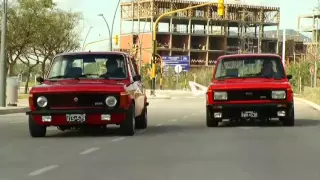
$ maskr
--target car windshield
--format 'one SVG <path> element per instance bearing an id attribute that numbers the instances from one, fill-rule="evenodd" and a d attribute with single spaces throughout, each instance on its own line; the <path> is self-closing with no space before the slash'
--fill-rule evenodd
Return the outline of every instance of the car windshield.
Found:
<path id="1" fill-rule="evenodd" d="M 99 78 L 116 79 L 127 79 L 127 70 L 125 58 L 123 55 L 99 54 L 79 54 L 77 55 L 64 55 L 58 56 L 54 59 L 52 64 L 51 69 L 47 77 L 49 79 L 55 79 L 76 78 L 86 78 L 95 79 Z"/>
<path id="2" fill-rule="evenodd" d="M 272 57 L 249 57 L 241 58 L 243 57 L 239 58 L 229 58 L 223 59 L 218 63 L 215 75 L 215 79 L 236 78 L 255 78 L 259 77 L 264 78 L 277 78 L 281 79 L 285 78 L 285 75 L 281 60 L 280 58 Z"/>

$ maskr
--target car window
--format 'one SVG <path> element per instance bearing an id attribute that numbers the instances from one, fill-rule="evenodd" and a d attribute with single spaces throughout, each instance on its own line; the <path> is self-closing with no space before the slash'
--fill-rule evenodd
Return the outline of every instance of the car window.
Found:
<path id="1" fill-rule="evenodd" d="M 79 54 L 77 55 L 65 55 L 57 56 L 53 61 L 51 68 L 47 77 L 48 78 L 97 78 L 120 79 L 127 79 L 127 70 L 125 58 L 123 55 L 94 54 Z"/>
<path id="2" fill-rule="evenodd" d="M 228 78 L 248 78 L 252 77 L 275 78 L 286 78 L 282 64 L 281 60 L 280 58 L 270 57 L 250 57 L 246 58 L 229 58 L 223 59 L 220 61 L 218 63 L 215 76 L 215 79 Z"/>

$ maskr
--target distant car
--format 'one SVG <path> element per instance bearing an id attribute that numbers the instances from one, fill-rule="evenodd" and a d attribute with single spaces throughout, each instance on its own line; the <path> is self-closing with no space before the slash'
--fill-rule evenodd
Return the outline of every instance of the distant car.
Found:
<path id="1" fill-rule="evenodd" d="M 77 52 L 73 53 L 66 53 L 57 55 L 53 60 L 50 66 L 48 74 L 46 78 L 38 78 L 37 81 L 41 84 L 31 88 L 29 100 L 30 111 L 26 113 L 29 118 L 29 129 L 31 137 L 45 137 L 47 126 L 56 126 L 61 130 L 74 129 L 91 126 L 102 128 L 107 128 L 107 124 L 113 124 L 120 125 L 120 129 L 124 135 L 131 136 L 135 134 L 135 129 L 143 129 L 147 128 L 147 107 L 148 105 L 144 87 L 141 81 L 141 77 L 138 73 L 135 61 L 130 55 L 122 52 Z"/>
<path id="2" fill-rule="evenodd" d="M 206 123 L 208 127 L 215 127 L 224 119 L 228 119 L 232 121 L 260 120 L 267 121 L 273 118 L 278 118 L 282 122 L 284 126 L 294 126 L 295 122 L 294 109 L 294 104 L 293 91 L 289 81 L 292 77 L 292 75 L 286 75 L 280 56 L 272 54 L 238 54 L 234 55 L 225 55 L 218 58 L 214 72 L 212 82 L 208 88 L 206 96 Z"/>

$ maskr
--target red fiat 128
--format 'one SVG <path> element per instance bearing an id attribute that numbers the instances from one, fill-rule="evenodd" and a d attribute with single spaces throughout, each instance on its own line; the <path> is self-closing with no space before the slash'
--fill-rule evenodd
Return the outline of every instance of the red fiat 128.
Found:
<path id="1" fill-rule="evenodd" d="M 57 55 L 52 62 L 47 77 L 37 79 L 40 84 L 31 89 L 29 100 L 30 110 L 27 114 L 29 118 L 29 129 L 31 137 L 42 137 L 46 135 L 46 130 L 48 126 L 55 126 L 62 130 L 86 127 L 91 126 L 105 129 L 109 123 L 119 125 L 123 135 L 134 135 L 136 129 L 143 129 L 147 127 L 147 99 L 145 93 L 144 87 L 141 83 L 141 77 L 137 71 L 137 67 L 134 60 L 128 54 L 121 52 L 77 52 L 75 53 L 66 53 Z"/>
<path id="2" fill-rule="evenodd" d="M 253 120 L 260 120 L 264 122 L 268 121 L 273 118 L 277 118 L 286 126 L 294 126 L 295 119 L 294 116 L 294 105 L 293 92 L 289 80 L 293 77 L 290 75 L 286 75 L 280 56 L 271 54 L 238 54 L 236 55 L 226 55 L 218 58 L 214 72 L 211 85 L 209 86 L 206 97 L 206 123 L 208 127 L 215 127 L 224 119 L 228 119 L 232 121 Z"/>

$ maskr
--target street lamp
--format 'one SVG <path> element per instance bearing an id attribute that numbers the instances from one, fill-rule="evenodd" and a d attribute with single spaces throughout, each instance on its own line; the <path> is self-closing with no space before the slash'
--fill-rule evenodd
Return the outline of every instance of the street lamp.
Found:
<path id="1" fill-rule="evenodd" d="M 7 64 L 6 55 L 6 43 L 7 25 L 7 8 L 8 4 L 7 0 L 3 0 L 3 13 L 2 17 L 1 34 L 1 39 L 0 64 L 0 83 L 1 87 L 0 90 L 0 105 L 1 107 L 5 107 L 6 105 L 6 88 L 7 82 L 6 84 L 7 74 L 6 62 Z"/>
<path id="2" fill-rule="evenodd" d="M 109 39 L 110 39 L 109 42 L 110 51 L 112 51 L 113 47 L 112 49 L 112 33 L 110 29 L 109 25 L 103 14 L 98 14 L 98 16 L 101 16 L 104 20 L 108 29 Z"/>
<path id="3" fill-rule="evenodd" d="M 84 50 L 86 41 L 90 32 L 93 27 L 91 26 L 88 31 L 85 37 L 83 44 L 82 50 Z"/>

